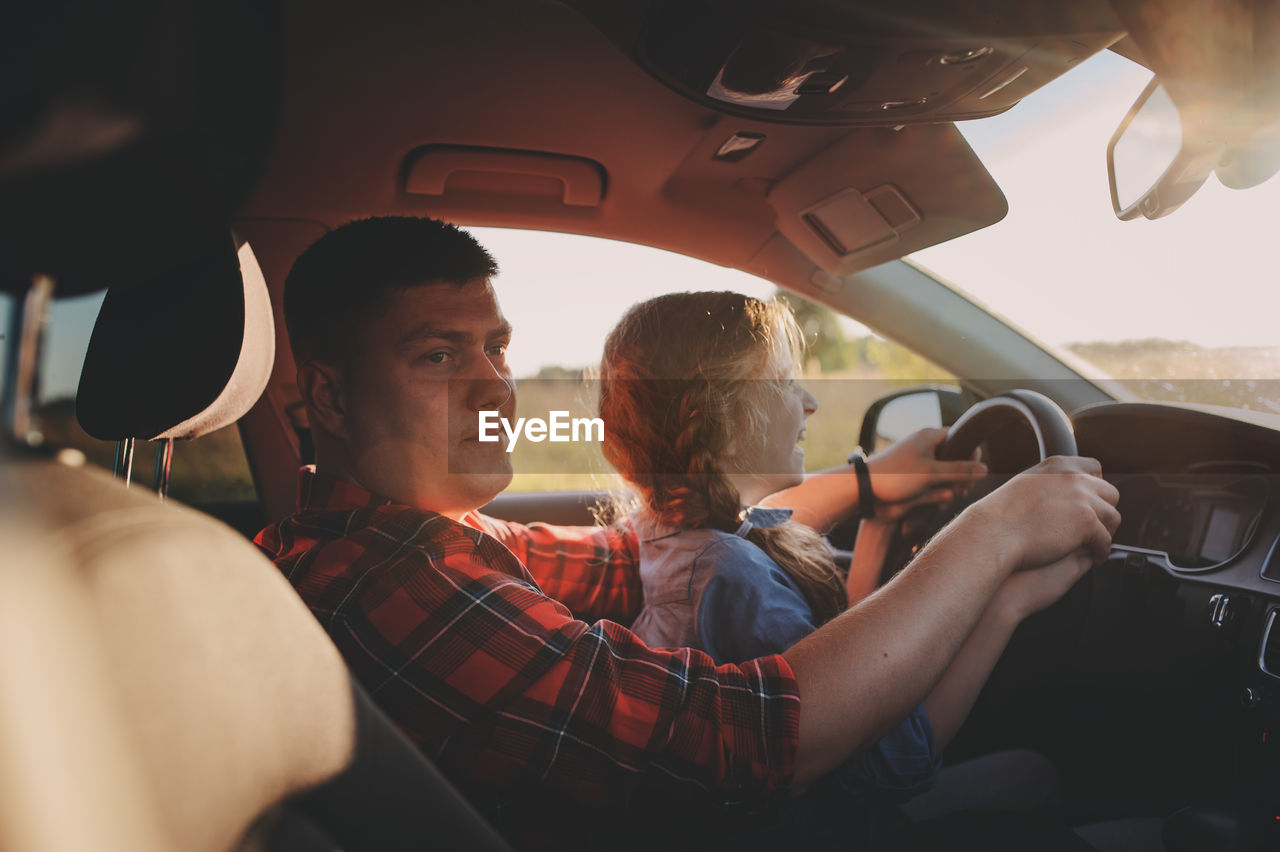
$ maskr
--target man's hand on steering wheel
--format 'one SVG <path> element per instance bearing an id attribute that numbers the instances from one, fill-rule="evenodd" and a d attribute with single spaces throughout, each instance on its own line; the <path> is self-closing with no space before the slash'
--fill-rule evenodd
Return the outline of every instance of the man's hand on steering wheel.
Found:
<path id="1" fill-rule="evenodd" d="M 916 506 L 945 504 L 954 501 L 976 480 L 986 475 L 987 466 L 975 460 L 941 461 L 936 458 L 937 448 L 947 436 L 947 429 L 927 428 L 916 432 L 866 460 L 876 501 L 874 517 L 862 520 L 883 524 L 896 523 Z"/>
<path id="2" fill-rule="evenodd" d="M 1054 456 L 1021 473 L 965 511 L 985 517 L 985 528 L 995 531 L 996 540 L 1011 554 L 1019 570 L 1040 568 L 1082 554 L 1098 564 L 1106 560 L 1121 517 L 1117 508 L 1119 493 L 1115 486 L 1103 479 L 1101 465 L 1093 458 Z"/>

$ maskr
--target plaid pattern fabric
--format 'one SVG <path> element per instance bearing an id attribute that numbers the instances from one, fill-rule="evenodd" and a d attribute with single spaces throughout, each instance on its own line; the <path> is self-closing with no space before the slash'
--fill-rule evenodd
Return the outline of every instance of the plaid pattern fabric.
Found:
<path id="1" fill-rule="evenodd" d="M 629 624 L 638 616 L 643 604 L 639 567 L 638 541 L 630 527 L 567 527 L 542 524 L 523 525 L 491 518 L 472 512 L 466 519 L 467 523 L 503 543 L 529 571 L 544 594 L 567 607 L 577 619 L 590 622 L 605 619 Z"/>
<path id="2" fill-rule="evenodd" d="M 616 810 L 642 789 L 665 790 L 679 798 L 712 797 L 723 802 L 759 801 L 790 783 L 798 739 L 799 699 L 794 674 L 781 656 L 719 667 L 701 651 L 650 649 L 624 627 L 607 619 L 585 624 L 539 587 L 564 598 L 580 614 L 633 614 L 639 605 L 635 536 L 629 530 L 517 525 L 479 516 L 468 519 L 475 527 L 377 497 L 353 485 L 303 469 L 300 476 L 300 512 L 259 533 L 255 543 L 279 566 L 333 638 L 353 672 L 381 707 L 461 789 L 482 802 L 529 793 L 569 807 Z"/>

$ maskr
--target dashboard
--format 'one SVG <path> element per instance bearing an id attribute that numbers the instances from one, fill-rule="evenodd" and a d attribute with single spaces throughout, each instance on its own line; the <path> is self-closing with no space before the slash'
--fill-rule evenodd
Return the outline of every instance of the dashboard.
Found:
<path id="1" fill-rule="evenodd" d="M 1074 794 L 1107 806 L 1133 796 L 1137 810 L 1147 806 L 1142 796 L 1181 803 L 1230 801 L 1251 825 L 1273 825 L 1280 794 L 1280 569 L 1280 429 L 1202 410 L 1155 404 L 1111 402 L 1076 410 L 1071 416 L 1079 454 L 1099 459 L 1106 478 L 1117 487 L 1122 518 L 1109 560 L 1096 567 L 1057 604 L 1026 620 L 1007 648 L 975 711 L 978 719 L 949 750 L 963 757 L 1009 741 L 1011 731 L 1050 754 L 1065 775 L 1088 781 L 1073 788 Z M 1008 454 L 1022 457 L 1036 450 L 1010 438 Z M 1096 767 L 1116 767 L 1102 778 Z"/>
<path id="2" fill-rule="evenodd" d="M 1109 403 L 1083 409 L 1073 416 L 1080 454 L 1099 458 L 1108 479 L 1119 489 L 1122 522 L 1114 538 L 1113 555 L 1133 562 L 1146 561 L 1181 579 L 1280 598 L 1280 512 L 1275 504 L 1280 496 L 1280 431 L 1204 411 L 1141 403 Z"/>
<path id="3" fill-rule="evenodd" d="M 1153 473 L 1111 477 L 1121 494 L 1120 511 L 1123 520 L 1114 541 L 1131 552 L 1144 552 L 1176 572 L 1208 572 L 1224 566 L 1244 553 L 1253 543 L 1264 516 L 1270 492 L 1269 471 L 1265 467 L 1236 461 L 1195 463 L 1176 473 Z"/>

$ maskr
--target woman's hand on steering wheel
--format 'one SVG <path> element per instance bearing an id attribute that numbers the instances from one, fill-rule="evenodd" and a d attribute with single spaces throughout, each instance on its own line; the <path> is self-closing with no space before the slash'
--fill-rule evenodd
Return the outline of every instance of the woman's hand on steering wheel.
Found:
<path id="1" fill-rule="evenodd" d="M 874 517 L 862 520 L 885 524 L 896 523 L 916 506 L 946 504 L 961 496 L 974 481 L 986 475 L 987 467 L 977 460 L 941 461 L 936 458 L 937 448 L 947 436 L 948 429 L 927 428 L 916 432 L 885 450 L 869 458 L 867 464 L 876 501 Z"/>

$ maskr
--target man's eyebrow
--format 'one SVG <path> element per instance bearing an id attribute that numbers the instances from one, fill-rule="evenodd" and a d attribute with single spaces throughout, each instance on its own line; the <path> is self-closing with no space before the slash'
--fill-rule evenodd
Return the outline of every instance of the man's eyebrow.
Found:
<path id="1" fill-rule="evenodd" d="M 427 323 L 412 330 L 401 338 L 397 343 L 397 347 L 409 344 L 424 339 L 442 339 L 461 345 L 472 343 L 476 339 L 472 333 Z M 490 331 L 484 336 L 486 340 L 511 337 L 513 329 L 510 323 L 505 322 Z"/>
<path id="2" fill-rule="evenodd" d="M 467 343 L 474 339 L 473 335 L 468 332 L 446 328 L 428 323 L 411 330 L 397 341 L 397 347 L 424 339 L 442 339 L 457 343 Z"/>

